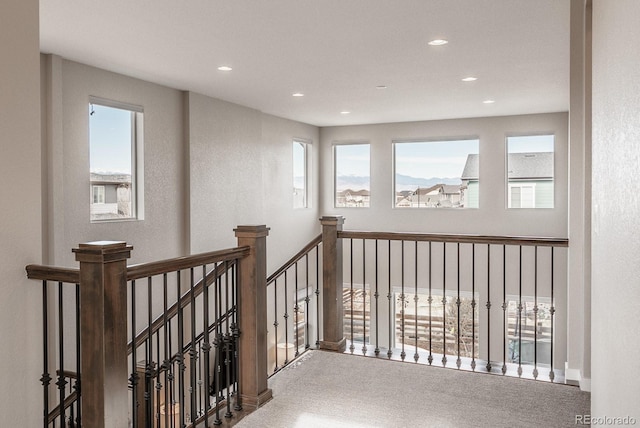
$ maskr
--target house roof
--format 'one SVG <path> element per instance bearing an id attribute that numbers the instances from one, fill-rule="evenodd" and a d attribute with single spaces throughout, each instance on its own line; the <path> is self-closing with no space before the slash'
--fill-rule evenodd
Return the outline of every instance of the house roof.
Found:
<path id="1" fill-rule="evenodd" d="M 90 173 L 90 182 L 94 184 L 96 183 L 107 184 L 120 184 L 131 183 L 131 174 L 120 174 L 118 173 L 114 174 L 104 173 L 106 174 Z"/>
<path id="2" fill-rule="evenodd" d="M 350 189 L 346 189 L 343 191 L 338 193 L 340 193 L 344 195 L 350 194 L 352 196 L 370 196 L 370 191 L 365 189 L 355 190 Z"/>
<path id="3" fill-rule="evenodd" d="M 553 178 L 554 164 L 554 152 L 528 152 L 526 153 L 512 153 L 508 154 L 508 179 L 546 179 Z M 461 178 L 463 180 L 469 180 L 478 179 L 479 175 L 479 154 L 469 154 Z"/>

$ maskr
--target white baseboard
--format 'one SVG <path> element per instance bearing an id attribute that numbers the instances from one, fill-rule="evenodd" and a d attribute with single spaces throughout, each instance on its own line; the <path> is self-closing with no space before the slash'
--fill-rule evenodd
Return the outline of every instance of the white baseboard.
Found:
<path id="1" fill-rule="evenodd" d="M 583 377 L 579 369 L 570 369 L 565 361 L 565 383 L 567 384 L 579 386 L 582 391 L 591 392 L 591 379 Z"/>

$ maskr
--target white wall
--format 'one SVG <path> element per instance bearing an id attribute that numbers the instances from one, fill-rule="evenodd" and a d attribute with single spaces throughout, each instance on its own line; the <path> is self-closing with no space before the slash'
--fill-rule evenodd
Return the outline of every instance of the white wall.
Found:
<path id="1" fill-rule="evenodd" d="M 592 258 L 592 416 L 634 416 L 640 422 L 640 365 L 635 361 L 640 353 L 638 337 L 638 316 L 640 310 L 640 198 L 637 188 L 640 162 L 640 84 L 637 71 L 640 67 L 640 57 L 636 54 L 640 41 L 638 22 L 640 3 L 634 0 L 605 1 L 595 0 L 593 6 L 593 165 Z M 611 198 L 612 188 L 620 198 Z"/>
<path id="2" fill-rule="evenodd" d="M 322 178 L 320 200 L 322 214 L 328 215 L 339 214 L 346 216 L 345 229 L 388 231 L 413 231 L 418 232 L 523 235 L 567 237 L 568 184 L 567 179 L 568 152 L 567 133 L 567 113 L 480 118 L 321 128 L 321 151 Z M 393 140 L 446 139 L 472 137 L 480 139 L 480 209 L 397 209 L 392 207 L 393 193 Z M 555 209 L 506 210 L 506 199 L 506 134 L 547 132 L 555 134 Z M 332 143 L 338 141 L 354 141 L 368 141 L 371 145 L 371 208 L 345 208 L 337 209 L 333 207 L 333 176 Z"/>
<path id="3" fill-rule="evenodd" d="M 3 386 L 0 390 L 0 410 L 3 426 L 41 426 L 41 392 L 39 379 L 42 373 L 41 360 L 43 355 L 39 352 L 41 321 L 41 289 L 37 283 L 26 279 L 24 268 L 27 264 L 40 262 L 42 253 L 41 226 L 41 164 L 39 45 L 39 3 L 35 0 L 8 0 L 0 3 L 0 126 L 0 177 L 2 184 L 0 191 L 0 287 L 2 294 L 0 301 L 0 335 L 2 342 L 0 349 L 0 364 L 3 368 Z"/>
<path id="4" fill-rule="evenodd" d="M 312 196 L 318 185 L 318 128 L 264 114 L 256 110 L 193 93 L 188 93 L 188 124 L 190 171 L 190 249 L 192 253 L 224 248 L 237 245 L 232 231 L 238 224 L 265 224 L 272 229 L 267 240 L 268 256 L 268 273 L 272 272 L 319 233 L 318 205 L 313 200 L 308 209 L 293 209 L 292 194 L 292 142 L 295 137 L 312 142 L 311 188 Z"/>
<path id="5" fill-rule="evenodd" d="M 184 159 L 182 95 L 179 91 L 62 59 L 55 56 L 47 55 L 42 57 L 46 104 L 44 122 L 47 129 L 45 146 L 47 150 L 46 172 L 48 180 L 47 197 L 48 232 L 46 257 L 48 263 L 60 266 L 77 266 L 71 249 L 83 242 L 99 240 L 125 240 L 134 247 L 130 263 L 156 260 L 183 255 L 185 244 L 183 225 L 185 209 L 181 200 L 184 187 Z M 89 181 L 89 118 L 88 109 L 90 96 L 141 106 L 144 110 L 144 191 L 145 211 L 144 220 L 91 223 L 89 213 L 90 190 Z"/>

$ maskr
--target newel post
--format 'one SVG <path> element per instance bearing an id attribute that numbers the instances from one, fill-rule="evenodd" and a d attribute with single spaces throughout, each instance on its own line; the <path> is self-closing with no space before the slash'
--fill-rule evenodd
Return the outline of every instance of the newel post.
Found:
<path id="1" fill-rule="evenodd" d="M 127 320 L 126 267 L 132 248 L 121 241 L 100 241 L 81 244 L 73 250 L 80 265 L 80 288 L 81 360 L 82 421 L 84 426 L 100 428 L 109 427 L 123 427 L 128 425 Z"/>
<path id="2" fill-rule="evenodd" d="M 346 349 L 346 341 L 343 331 L 343 263 L 342 240 L 338 238 L 338 231 L 341 231 L 345 219 L 341 216 L 325 216 L 320 219 L 322 226 L 323 261 L 323 338 L 319 345 L 321 349 L 342 352 Z"/>
<path id="3" fill-rule="evenodd" d="M 272 392 L 267 385 L 267 335 L 266 238 L 270 230 L 264 224 L 254 226 L 239 226 L 234 230 L 239 248 L 245 246 L 250 247 L 250 254 L 246 257 L 239 260 L 238 277 L 238 321 L 240 333 L 238 349 L 239 367 L 239 389 L 241 402 L 243 407 L 257 408 L 272 398 Z"/>

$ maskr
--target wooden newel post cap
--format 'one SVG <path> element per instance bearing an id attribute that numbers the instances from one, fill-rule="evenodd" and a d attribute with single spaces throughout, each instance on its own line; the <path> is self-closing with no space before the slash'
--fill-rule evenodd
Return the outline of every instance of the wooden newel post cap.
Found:
<path id="1" fill-rule="evenodd" d="M 342 216 L 324 216 L 319 219 L 322 225 L 333 226 L 343 225 L 345 220 L 346 219 Z"/>
<path id="2" fill-rule="evenodd" d="M 234 230 L 236 238 L 255 238 L 264 237 L 268 236 L 270 228 L 265 225 L 239 225 Z"/>
<path id="3" fill-rule="evenodd" d="M 76 254 L 76 261 L 80 262 L 99 263 L 107 263 L 125 260 L 129 258 L 133 247 L 128 245 L 123 241 L 96 241 L 94 242 L 82 243 L 76 248 L 72 249 L 72 252 Z"/>

